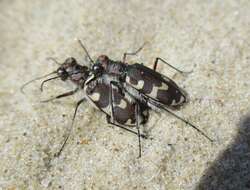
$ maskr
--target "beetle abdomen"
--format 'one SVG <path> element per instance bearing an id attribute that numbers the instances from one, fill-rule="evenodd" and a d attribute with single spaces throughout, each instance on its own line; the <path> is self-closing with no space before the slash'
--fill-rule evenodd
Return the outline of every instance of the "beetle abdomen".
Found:
<path id="1" fill-rule="evenodd" d="M 118 90 L 118 89 L 113 87 L 113 101 L 114 102 L 110 102 L 110 91 L 111 85 L 108 85 L 104 83 L 98 83 L 95 85 L 88 85 L 86 88 L 86 94 L 91 101 L 95 104 L 95 106 L 108 115 L 111 116 L 111 103 L 113 104 L 113 116 L 114 120 L 120 124 L 135 125 L 135 105 L 134 103 L 130 103 Z"/>
<path id="2" fill-rule="evenodd" d="M 142 65 L 138 64 L 133 64 L 135 65 L 130 65 L 127 69 L 126 82 L 135 88 L 141 93 L 145 95 L 149 98 L 154 100 L 166 106 L 174 108 L 178 107 L 182 105 L 186 102 L 186 98 L 182 91 L 171 79 L 164 77 L 160 74 Z"/>

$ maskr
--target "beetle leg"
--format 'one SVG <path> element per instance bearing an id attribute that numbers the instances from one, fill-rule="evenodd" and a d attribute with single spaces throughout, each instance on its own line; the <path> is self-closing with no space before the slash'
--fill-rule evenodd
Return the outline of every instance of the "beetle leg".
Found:
<path id="1" fill-rule="evenodd" d="M 162 62 L 170 67 L 178 72 L 182 74 L 188 74 L 192 72 L 193 71 L 187 71 L 189 72 L 183 71 L 180 70 L 168 63 L 166 61 L 159 57 L 158 56 L 155 60 L 153 68 L 154 71 L 156 71 L 157 65 L 159 61 L 163 61 Z"/>
<path id="2" fill-rule="evenodd" d="M 138 136 L 138 133 L 134 131 L 127 128 L 126 125 L 116 124 L 118 123 L 112 122 L 110 120 L 110 116 L 106 115 L 106 119 L 107 123 L 115 126 L 125 130 L 129 132 Z M 148 138 L 146 135 L 142 134 L 140 134 L 140 138 L 141 137 L 145 139 L 149 139 Z"/>
<path id="3" fill-rule="evenodd" d="M 59 95 L 46 100 L 40 101 L 43 103 L 52 101 L 56 99 L 59 99 L 65 97 L 70 96 L 76 93 L 79 89 L 77 87 L 76 89 L 65 93 Z"/>
<path id="4" fill-rule="evenodd" d="M 109 101 L 111 105 L 111 118 L 110 116 L 109 118 L 107 114 L 107 124 L 108 123 L 121 128 L 137 135 L 138 135 L 139 139 L 140 137 L 144 138 L 148 138 L 144 135 L 141 135 L 139 131 L 139 133 L 136 133 L 136 132 L 125 127 L 127 125 L 123 125 L 115 123 L 114 112 L 113 101 L 114 103 L 113 90 L 113 86 L 117 86 L 115 87 L 119 88 L 115 82 L 113 81 L 111 81 L 110 84 L 110 92 Z M 138 108 L 135 108 L 137 113 L 135 113 L 137 118 L 137 116 L 138 114 Z M 137 103 L 135 107 L 138 107 L 138 105 Z M 136 122 L 138 122 L 138 121 L 136 118 Z M 128 124 L 127 126 L 129 126 Z"/>
<path id="5" fill-rule="evenodd" d="M 211 143 L 215 141 L 213 140 L 208 136 L 201 130 L 196 126 L 183 118 L 177 115 L 171 111 L 164 107 L 161 107 L 161 108 L 175 117 L 185 123 L 190 126 L 194 129 L 199 133 L 209 140 Z"/>
<path id="6" fill-rule="evenodd" d="M 159 108 L 164 110 L 175 117 L 180 120 L 194 129 L 199 133 L 202 135 L 212 143 L 213 142 L 215 141 L 213 140 L 201 130 L 200 131 L 199 127 L 196 126 L 190 122 L 179 116 L 168 109 L 163 105 L 156 100 L 152 98 L 149 98 L 147 95 L 143 94 L 141 95 L 146 97 L 144 98 L 148 98 L 148 101 L 155 106 Z"/>
<path id="7" fill-rule="evenodd" d="M 148 102 L 154 106 L 160 109 L 162 109 L 169 113 L 175 117 L 188 125 L 194 129 L 206 138 L 211 142 L 212 142 L 214 141 L 201 130 L 196 126 L 190 122 L 179 116 L 168 109 L 162 104 L 160 103 L 156 100 L 151 97 L 148 96 L 148 95 L 140 93 L 140 96 L 147 102 Z M 128 85 L 135 89 L 132 85 L 126 84 Z"/>
<path id="8" fill-rule="evenodd" d="M 69 138 L 72 131 L 74 122 L 77 112 L 78 109 L 81 103 L 82 103 L 86 100 L 84 99 L 86 98 L 82 99 L 78 101 L 76 106 L 75 109 L 71 124 L 70 129 L 69 127 L 68 133 L 65 139 L 63 144 L 62 145 L 58 153 L 54 155 L 57 157 L 59 157 L 62 151 L 65 146 L 68 139 Z"/>
<path id="9" fill-rule="evenodd" d="M 137 102 L 135 106 L 135 111 L 136 125 L 138 137 L 139 149 L 139 154 L 138 158 L 142 157 L 141 156 L 141 141 L 140 137 L 141 137 L 140 133 L 139 122 L 139 107 Z"/>
<path id="10" fill-rule="evenodd" d="M 111 110 L 111 115 L 110 113 L 111 117 L 111 121 L 113 124 L 115 120 L 114 117 L 114 110 L 113 103 L 114 99 L 113 94 L 113 85 L 112 87 L 113 83 L 111 80 L 110 85 L 110 89 L 109 98 L 109 102 L 111 106 L 110 105 L 111 109 L 110 112 Z"/>
<path id="11" fill-rule="evenodd" d="M 126 56 L 129 55 L 135 55 L 141 51 L 148 42 L 144 42 L 142 46 L 138 48 L 135 52 L 125 53 L 124 52 L 123 59 L 123 63 L 127 62 L 126 61 Z"/>

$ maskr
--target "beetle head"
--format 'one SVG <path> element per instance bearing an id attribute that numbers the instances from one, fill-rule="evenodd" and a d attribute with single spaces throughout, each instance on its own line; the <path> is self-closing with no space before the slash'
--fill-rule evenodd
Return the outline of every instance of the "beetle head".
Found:
<path id="1" fill-rule="evenodd" d="M 38 77 L 35 78 L 29 81 L 22 85 L 20 89 L 22 93 L 24 93 L 23 89 L 28 85 L 33 82 L 47 77 L 56 74 L 56 76 L 54 76 L 45 80 L 42 82 L 40 88 L 42 92 L 43 90 L 43 85 L 49 81 L 60 78 L 63 81 L 70 80 L 78 85 L 84 84 L 84 83 L 89 76 L 89 68 L 85 66 L 82 66 L 78 64 L 75 58 L 71 57 L 68 58 L 62 63 L 57 62 L 57 60 L 51 57 L 50 57 L 46 59 L 51 60 L 53 61 L 57 64 L 60 65 L 58 69 L 48 74 Z"/>
<path id="2" fill-rule="evenodd" d="M 76 60 L 74 59 L 76 58 L 70 57 L 68 58 L 67 58 L 63 64 L 58 68 L 56 72 L 57 72 L 57 74 L 60 78 L 63 81 L 67 80 L 71 74 L 74 70 L 74 69 L 77 64 Z"/>

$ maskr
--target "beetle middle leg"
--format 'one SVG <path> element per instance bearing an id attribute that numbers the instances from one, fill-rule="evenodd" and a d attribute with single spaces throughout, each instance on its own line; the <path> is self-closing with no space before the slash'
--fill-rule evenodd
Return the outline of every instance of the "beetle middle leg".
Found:
<path id="1" fill-rule="evenodd" d="M 157 65 L 159 61 L 160 61 L 165 64 L 167 65 L 178 72 L 182 74 L 188 74 L 192 72 L 193 71 L 185 72 L 187 71 L 182 71 L 173 66 L 167 62 L 163 59 L 159 57 L 158 56 L 155 60 L 153 68 L 154 71 L 156 71 Z"/>
<path id="2" fill-rule="evenodd" d="M 141 51 L 147 43 L 148 42 L 144 42 L 142 46 L 140 47 L 134 52 L 126 53 L 128 52 L 124 53 L 123 58 L 123 63 L 127 62 L 126 61 L 126 57 L 129 55 L 135 55 Z"/>
<path id="3" fill-rule="evenodd" d="M 123 124 L 123 125 L 116 123 L 116 121 L 114 117 L 114 108 L 113 104 L 114 100 L 113 93 L 113 88 L 114 90 L 113 86 L 116 86 L 120 91 L 119 85 L 114 81 L 110 81 L 110 87 L 109 100 L 111 107 L 111 116 L 108 116 L 108 114 L 106 119 L 108 124 L 111 124 L 117 127 L 121 128 L 134 134 L 138 135 L 139 134 L 134 131 L 129 129 L 126 127 L 130 127 L 133 125 Z M 146 139 L 147 137 L 146 135 L 140 134 L 141 137 Z M 146 108 L 147 107 L 143 108 L 146 109 Z"/>
<path id="4" fill-rule="evenodd" d="M 135 112 L 134 118 L 135 116 L 135 126 L 136 124 L 137 133 L 136 133 L 138 137 L 139 149 L 139 154 L 138 158 L 142 157 L 141 156 L 141 137 L 139 125 L 139 114 L 141 110 L 140 110 L 139 106 L 139 102 L 135 102 L 135 107 L 134 114 Z M 110 92 L 109 101 L 111 105 L 111 117 L 112 121 L 110 122 L 114 123 L 115 119 L 114 117 L 114 113 L 113 102 L 114 102 L 113 91 L 114 88 L 111 86 L 116 85 L 114 86 L 118 85 L 113 81 L 111 81 L 110 84 Z"/>

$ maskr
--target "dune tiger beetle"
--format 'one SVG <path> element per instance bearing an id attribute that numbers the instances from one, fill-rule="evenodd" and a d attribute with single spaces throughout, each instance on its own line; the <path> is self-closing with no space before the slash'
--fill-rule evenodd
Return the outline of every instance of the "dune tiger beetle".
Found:
<path id="1" fill-rule="evenodd" d="M 59 151 L 56 156 L 60 155 L 71 133 L 78 108 L 86 99 L 95 107 L 101 111 L 106 115 L 106 119 L 108 123 L 112 125 L 123 129 L 137 135 L 139 144 L 139 157 L 141 157 L 141 143 L 140 138 L 148 138 L 143 133 L 141 135 L 139 125 L 147 122 L 148 118 L 148 106 L 136 100 L 126 92 L 122 92 L 119 88 L 119 85 L 114 81 L 117 81 L 116 76 L 114 76 L 103 74 L 98 76 L 94 75 L 90 67 L 80 65 L 73 57 L 71 57 L 66 59 L 64 63 L 59 63 L 53 58 L 48 58 L 58 64 L 59 64 L 59 68 L 55 71 L 41 77 L 38 77 L 26 83 L 21 87 L 21 91 L 23 92 L 24 87 L 33 82 L 52 75 L 56 75 L 52 77 L 43 81 L 40 87 L 41 91 L 43 91 L 44 84 L 49 81 L 56 79 L 62 79 L 60 80 L 65 81 L 69 80 L 77 87 L 73 90 L 43 101 L 41 102 L 49 102 L 61 98 L 69 96 L 74 94 L 80 90 L 83 90 L 85 95 L 82 99 L 77 102 L 72 120 L 72 122 L 66 137 Z M 84 46 L 82 46 L 87 54 L 91 62 L 93 62 Z M 130 127 L 136 127 L 137 132 L 131 129 Z"/>
<path id="2" fill-rule="evenodd" d="M 157 110 L 158 108 L 164 110 L 187 124 L 197 131 L 205 137 L 210 141 L 213 142 L 213 140 L 197 127 L 193 124 L 172 112 L 171 109 L 174 110 L 179 108 L 184 105 L 187 101 L 186 93 L 172 80 L 166 76 L 156 71 L 157 66 L 160 61 L 175 70 L 182 74 L 190 73 L 188 72 L 184 72 L 174 67 L 161 58 L 157 57 L 154 63 L 153 69 L 148 68 L 142 64 L 136 63 L 130 65 L 126 63 L 126 56 L 131 55 L 136 55 L 143 47 L 145 44 L 133 53 L 124 53 L 123 61 L 114 61 L 108 58 L 108 56 L 104 55 L 100 55 L 93 66 L 93 70 L 97 76 L 98 75 L 107 74 L 111 76 L 117 76 L 118 81 L 116 81 L 120 88 L 124 91 L 128 93 L 137 100 L 145 104 L 151 108 Z"/>

